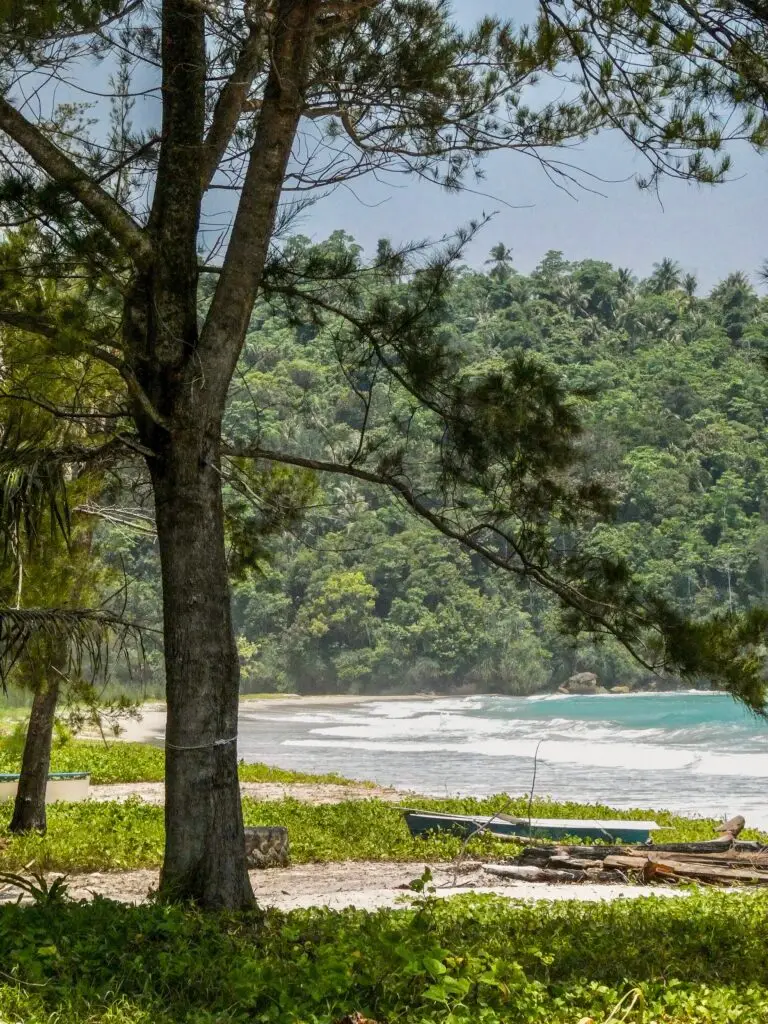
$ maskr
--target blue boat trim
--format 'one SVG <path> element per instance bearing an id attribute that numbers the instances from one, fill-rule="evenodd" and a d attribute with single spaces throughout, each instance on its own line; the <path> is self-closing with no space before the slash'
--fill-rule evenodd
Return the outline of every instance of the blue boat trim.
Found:
<path id="1" fill-rule="evenodd" d="M 91 772 L 52 772 L 47 775 L 48 781 L 55 780 L 71 780 L 89 778 Z M 20 774 L 0 774 L 0 783 L 5 782 L 14 782 L 20 779 Z"/>
<path id="2" fill-rule="evenodd" d="M 494 816 L 446 814 L 435 812 L 407 810 L 404 817 L 413 836 L 424 835 L 436 831 L 447 831 L 464 838 L 482 830 L 494 835 L 556 839 L 572 837 L 602 840 L 620 843 L 644 843 L 649 841 L 652 832 L 661 828 L 655 821 L 559 819 L 532 819 L 514 818 L 498 815 Z"/>

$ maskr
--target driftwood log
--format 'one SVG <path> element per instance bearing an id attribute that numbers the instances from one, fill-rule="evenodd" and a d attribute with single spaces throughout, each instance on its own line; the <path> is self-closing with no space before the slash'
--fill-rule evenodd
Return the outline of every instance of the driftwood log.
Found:
<path id="1" fill-rule="evenodd" d="M 722 885 L 768 885 L 768 847 L 757 842 L 743 841 L 736 838 L 744 828 L 744 819 L 740 814 L 719 826 L 717 839 L 680 843 L 648 843 L 642 846 L 568 845 L 557 842 L 544 843 L 540 840 L 522 840 L 523 848 L 519 856 L 508 864 L 485 865 L 484 870 L 493 875 L 513 879 L 544 882 L 613 881 L 627 878 L 627 873 L 644 882 L 696 881 Z"/>
<path id="2" fill-rule="evenodd" d="M 727 850 L 704 854 L 678 851 L 671 853 L 659 851 L 654 848 L 636 852 L 628 849 L 622 852 L 631 856 L 640 857 L 657 857 L 661 854 L 678 862 L 710 863 L 725 866 L 739 867 L 745 865 L 750 866 L 761 865 L 764 869 L 768 864 L 768 851 L 762 850 L 749 851 Z"/>
<path id="3" fill-rule="evenodd" d="M 527 861 L 534 862 L 548 859 L 554 855 L 566 855 L 594 860 L 601 860 L 610 855 L 620 855 L 630 852 L 642 854 L 649 852 L 702 854 L 707 855 L 732 852 L 741 853 L 762 853 L 765 848 L 759 842 L 734 840 L 727 835 L 717 839 L 694 842 L 672 843 L 655 843 L 634 847 L 614 845 L 597 845 L 587 846 L 556 844 L 524 846 L 521 857 Z"/>
<path id="4" fill-rule="evenodd" d="M 683 862 L 673 859 L 650 855 L 645 857 L 639 856 L 608 856 L 604 862 L 605 867 L 637 871 L 652 876 L 674 876 L 718 883 L 740 884 L 768 884 L 768 864 L 761 870 L 755 867 L 726 868 L 716 864 Z"/>
<path id="5" fill-rule="evenodd" d="M 599 863 L 592 859 L 576 857 L 572 857 L 567 855 L 555 855 L 549 858 L 546 865 L 555 868 L 562 868 L 568 870 L 578 870 L 585 871 L 594 870 L 599 867 Z"/>
<path id="6" fill-rule="evenodd" d="M 274 827 L 253 827 L 245 829 L 246 860 L 249 867 L 259 869 L 278 867 L 287 867 L 289 863 L 289 841 L 287 828 L 280 826 Z"/>
<path id="7" fill-rule="evenodd" d="M 572 858 L 581 858 L 592 861 L 601 861 L 610 854 L 623 854 L 629 849 L 625 846 L 576 846 L 556 844 L 547 846 L 527 847 L 523 849 L 520 859 L 524 863 L 546 863 L 554 856 L 566 856 Z"/>
<path id="8" fill-rule="evenodd" d="M 738 815 L 724 823 L 719 831 L 721 835 L 733 838 L 737 837 L 741 832 L 745 825 L 745 820 L 743 816 Z"/>

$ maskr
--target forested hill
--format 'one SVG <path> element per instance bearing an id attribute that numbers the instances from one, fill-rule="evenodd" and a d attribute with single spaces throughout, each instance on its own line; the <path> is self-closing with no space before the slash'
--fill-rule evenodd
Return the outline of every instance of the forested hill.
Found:
<path id="1" fill-rule="evenodd" d="M 599 261 L 570 262 L 551 252 L 530 276 L 518 274 L 500 245 L 482 272 L 460 272 L 444 312 L 443 342 L 463 352 L 471 367 L 501 367 L 523 348 L 555 366 L 570 387 L 590 395 L 579 400 L 588 472 L 616 489 L 617 521 L 596 527 L 581 541 L 588 549 L 615 552 L 628 560 L 644 582 L 694 616 L 768 601 L 768 514 L 766 416 L 768 405 L 768 305 L 742 273 L 734 273 L 706 296 L 699 296 L 695 279 L 664 259 L 646 281 Z M 387 692 L 489 690 L 521 694 L 552 687 L 577 670 L 593 670 L 604 685 L 648 683 L 628 656 L 614 645 L 572 647 L 560 634 L 558 611 L 547 595 L 476 560 L 373 486 L 341 476 L 323 479 L 283 469 L 265 476 L 259 513 L 233 498 L 239 552 L 248 537 L 251 557 L 233 561 L 234 612 L 242 656 L 244 690 Z M 365 415 L 359 399 L 360 383 L 341 372 L 335 353 L 339 338 L 333 329 L 297 323 L 284 311 L 264 304 L 257 308 L 231 399 L 227 428 L 231 436 L 256 438 L 266 447 L 288 447 L 325 454 L 354 448 Z M 156 603 L 151 549 L 144 540 L 122 540 L 118 546 L 138 579 L 133 591 L 137 614 L 150 615 Z M 367 428 L 374 438 L 395 411 L 406 411 L 406 397 L 391 392 L 368 412 Z M 279 509 L 281 474 L 289 474 L 302 511 Z M 352 241 L 337 234 L 328 245 L 351 248 Z"/>

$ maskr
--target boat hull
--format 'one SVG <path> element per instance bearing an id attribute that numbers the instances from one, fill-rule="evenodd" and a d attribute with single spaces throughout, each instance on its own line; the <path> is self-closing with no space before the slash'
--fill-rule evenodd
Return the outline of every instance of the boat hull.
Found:
<path id="1" fill-rule="evenodd" d="M 647 842 L 659 826 L 653 821 L 620 821 L 553 819 L 513 819 L 487 816 L 445 815 L 429 812 L 407 811 L 404 817 L 413 836 L 424 836 L 436 832 L 445 832 L 465 838 L 481 830 L 497 836 L 508 837 L 554 839 L 578 838 L 625 844 Z"/>
<path id="2" fill-rule="evenodd" d="M 49 773 L 46 789 L 46 803 L 65 802 L 81 802 L 88 798 L 89 793 L 90 773 Z M 19 778 L 19 774 L 0 774 L 0 802 L 16 798 Z"/>

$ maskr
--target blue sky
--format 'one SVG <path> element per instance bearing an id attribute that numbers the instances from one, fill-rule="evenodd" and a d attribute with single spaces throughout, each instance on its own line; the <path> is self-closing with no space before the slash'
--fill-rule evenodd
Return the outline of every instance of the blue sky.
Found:
<path id="1" fill-rule="evenodd" d="M 320 241 L 338 228 L 347 231 L 371 253 L 378 238 L 388 237 L 395 243 L 417 239 L 438 238 L 484 213 L 496 215 L 468 252 L 468 262 L 480 266 L 491 247 L 500 241 L 512 248 L 515 266 L 523 272 L 531 270 L 549 249 L 561 249 L 568 259 L 596 258 L 631 268 L 638 276 L 649 273 L 654 262 L 669 256 L 697 275 L 704 291 L 730 272 L 738 269 L 752 275 L 768 256 L 768 217 L 765 210 L 768 191 L 768 160 L 743 145 L 735 149 L 731 181 L 712 188 L 667 179 L 656 194 L 640 191 L 633 179 L 644 167 L 629 145 L 616 135 L 604 134 L 567 153 L 570 160 L 603 180 L 595 185 L 602 195 L 577 190 L 572 197 L 552 184 L 533 159 L 514 153 L 498 153 L 484 161 L 485 180 L 476 186 L 482 193 L 449 194 L 436 186 L 399 176 L 388 184 L 369 177 L 320 200 L 297 220 L 293 229 Z M 523 22 L 535 12 L 536 0 L 453 0 L 457 19 L 466 25 L 485 13 L 497 13 Z M 155 98 L 136 108 L 140 123 L 157 115 Z M 211 195 L 211 206 L 220 210 L 228 205 L 223 193 Z M 228 210 L 214 220 L 222 229 L 230 219 Z"/>
<path id="2" fill-rule="evenodd" d="M 513 153 L 497 154 L 485 162 L 486 179 L 478 187 L 491 197 L 447 194 L 436 186 L 400 179 L 392 187 L 370 180 L 331 195 L 305 213 L 296 229 L 318 240 L 342 227 L 368 249 L 383 235 L 395 241 L 438 236 L 484 213 L 499 211 L 468 255 L 471 263 L 481 263 L 492 245 L 501 240 L 513 249 L 514 263 L 520 271 L 530 271 L 549 249 L 560 249 L 570 259 L 594 258 L 625 266 L 642 275 L 650 271 L 653 263 L 668 255 L 697 275 L 704 290 L 737 268 L 751 274 L 768 258 L 768 155 L 762 158 L 744 145 L 733 150 L 734 165 L 729 182 L 712 188 L 666 180 L 657 195 L 639 191 L 633 177 L 644 169 L 629 145 L 616 136 L 602 135 L 568 157 L 606 182 L 598 185 L 603 196 L 578 191 L 573 198 L 556 188 L 530 159 Z M 524 21 L 535 7 L 530 1 L 495 2 L 496 13 Z M 456 16 L 465 23 L 490 10 L 482 0 L 456 0 Z"/>
<path id="3" fill-rule="evenodd" d="M 618 139 L 605 137 L 589 143 L 583 151 L 581 163 L 617 183 L 599 185 L 604 196 L 577 191 L 574 198 L 556 188 L 536 165 L 515 154 L 498 154 L 486 161 L 487 178 L 479 187 L 495 198 L 486 198 L 471 193 L 447 194 L 435 186 L 406 180 L 393 187 L 370 181 L 336 192 L 305 212 L 295 226 L 297 231 L 319 240 L 338 228 L 346 230 L 368 249 L 383 235 L 395 241 L 438 236 L 484 213 L 496 213 L 468 254 L 470 263 L 480 263 L 498 240 L 513 248 L 514 265 L 521 271 L 530 271 L 548 250 L 561 249 L 568 259 L 600 258 L 644 276 L 665 255 L 679 261 L 687 271 L 696 273 L 703 288 L 708 288 L 734 269 L 752 274 L 768 256 L 766 201 L 768 190 L 768 159 L 743 149 L 735 154 L 733 180 L 713 188 L 667 180 L 657 195 L 639 191 L 632 177 L 641 168 L 630 149 Z M 504 203 L 526 208 L 511 209 Z"/>

